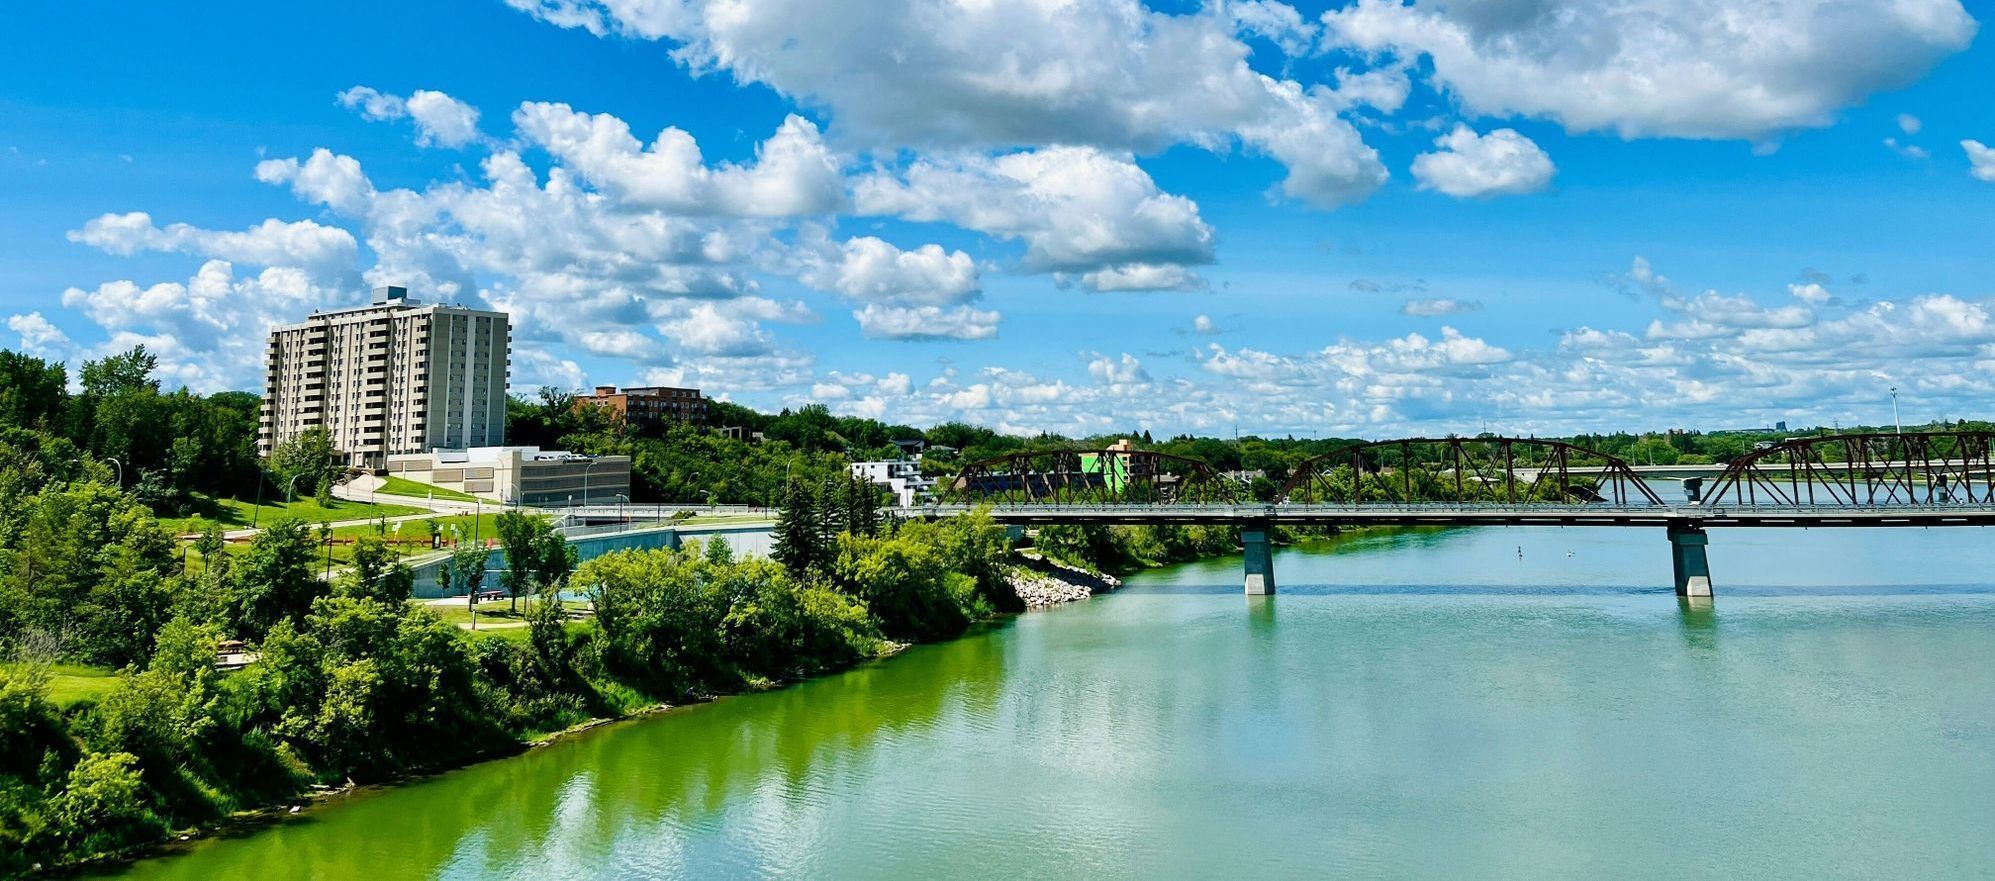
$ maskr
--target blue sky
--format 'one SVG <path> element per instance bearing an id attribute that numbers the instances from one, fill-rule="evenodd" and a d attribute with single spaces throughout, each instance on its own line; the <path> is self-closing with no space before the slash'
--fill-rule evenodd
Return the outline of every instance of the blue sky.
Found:
<path id="1" fill-rule="evenodd" d="M 267 325 L 361 301 L 370 284 L 406 283 L 417 297 L 505 308 L 515 314 L 515 388 L 679 382 L 762 408 L 821 401 L 838 411 L 922 424 L 956 417 L 1013 430 L 1390 434 L 1882 421 L 1895 384 L 1910 418 L 1987 416 L 1995 391 L 1995 152 L 1982 12 L 1949 0 L 1629 0 L 1614 4 L 1502 0 L 1312 4 L 888 0 L 860 5 L 676 0 L 498 0 L 449 4 L 344 3 L 336 10 L 248 3 L 47 5 L 16 10 L 0 58 L 0 343 L 75 363 L 140 341 L 161 354 L 172 379 L 200 390 L 256 388 Z"/>

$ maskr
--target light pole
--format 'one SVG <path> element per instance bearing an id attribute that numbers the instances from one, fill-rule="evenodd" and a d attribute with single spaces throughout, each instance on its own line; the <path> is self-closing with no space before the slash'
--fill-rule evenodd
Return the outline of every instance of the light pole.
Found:
<path id="1" fill-rule="evenodd" d="M 627 526 L 629 521 L 625 513 L 624 506 L 630 502 L 629 498 L 626 494 L 620 493 L 615 494 L 619 502 L 619 519 Z"/>
<path id="2" fill-rule="evenodd" d="M 1889 392 L 1892 403 L 1894 418 L 1894 424 L 1897 434 L 1902 435 L 1902 422 L 1899 415 L 1898 398 L 1898 390 L 1895 385 L 1889 388 Z"/>
<path id="3" fill-rule="evenodd" d="M 584 470 L 582 490 L 583 504 L 586 507 L 589 503 L 589 474 L 594 465 L 599 463 L 601 459 L 595 458 L 591 458 L 585 466 Z"/>
<path id="4" fill-rule="evenodd" d="M 115 466 L 116 486 L 122 490 L 122 464 L 116 457 L 106 457 L 106 460 Z"/>
<path id="5" fill-rule="evenodd" d="M 252 518 L 252 530 L 256 530 L 260 517 L 260 510 L 264 485 L 267 481 L 267 476 L 259 465 L 258 469 L 257 492 Z"/>

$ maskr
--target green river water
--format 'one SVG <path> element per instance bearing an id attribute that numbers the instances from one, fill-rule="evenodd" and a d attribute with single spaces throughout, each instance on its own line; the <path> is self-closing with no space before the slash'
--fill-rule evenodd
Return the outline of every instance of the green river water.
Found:
<path id="1" fill-rule="evenodd" d="M 901 878 L 1968 878 L 1995 874 L 1995 535 L 1979 529 L 1713 532 L 1711 556 L 1720 595 L 1711 607 L 1684 606 L 1668 591 L 1667 543 L 1652 530 L 1489 529 L 1373 535 L 1277 555 L 1278 597 L 1243 598 L 1237 557 L 1143 573 L 1117 594 L 1000 623 L 969 637 L 779 691 L 678 710 L 406 786 L 356 794 L 273 825 L 123 868 L 128 878 L 184 879 Z"/>

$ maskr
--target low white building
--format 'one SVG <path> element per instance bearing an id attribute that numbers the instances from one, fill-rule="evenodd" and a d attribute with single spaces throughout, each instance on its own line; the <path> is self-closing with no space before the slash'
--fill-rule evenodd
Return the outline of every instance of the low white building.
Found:
<path id="1" fill-rule="evenodd" d="M 389 456 L 386 462 L 388 474 L 505 503 L 529 505 L 616 504 L 618 496 L 629 497 L 631 482 L 631 459 L 626 456 L 588 456 L 571 452 L 544 450 L 529 445 L 459 449 L 436 449 L 426 453 Z"/>
<path id="2" fill-rule="evenodd" d="M 851 464 L 850 469 L 852 475 L 873 484 L 885 487 L 894 494 L 896 502 L 900 507 L 911 507 L 931 496 L 936 482 L 922 474 L 919 462 L 911 460 L 856 462 Z"/>

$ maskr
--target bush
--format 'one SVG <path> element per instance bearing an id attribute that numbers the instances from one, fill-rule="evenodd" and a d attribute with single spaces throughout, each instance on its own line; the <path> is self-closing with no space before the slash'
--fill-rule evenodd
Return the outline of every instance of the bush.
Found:
<path id="1" fill-rule="evenodd" d="M 897 639 L 926 640 L 960 634 L 974 618 L 991 614 L 991 606 L 979 595 L 975 578 L 950 569 L 937 543 L 929 541 L 925 530 L 905 528 L 898 535 L 882 538 L 846 535 L 841 539 L 833 576 L 840 589 L 862 601 L 872 613 L 882 632 Z"/>
<path id="2" fill-rule="evenodd" d="M 68 773 L 63 789 L 49 801 L 49 816 L 54 833 L 73 855 L 95 855 L 109 853 L 158 840 L 165 833 L 168 824 L 153 810 L 134 756 L 128 753 L 89 754 Z"/>
<path id="3" fill-rule="evenodd" d="M 864 605 L 839 592 L 793 578 L 783 566 L 769 559 L 739 559 L 692 544 L 684 549 L 617 553 L 585 563 L 574 575 L 576 582 L 590 586 L 603 653 L 610 668 L 671 694 L 732 688 L 753 680 L 788 678 L 826 670 L 879 652 L 882 640 Z"/>

